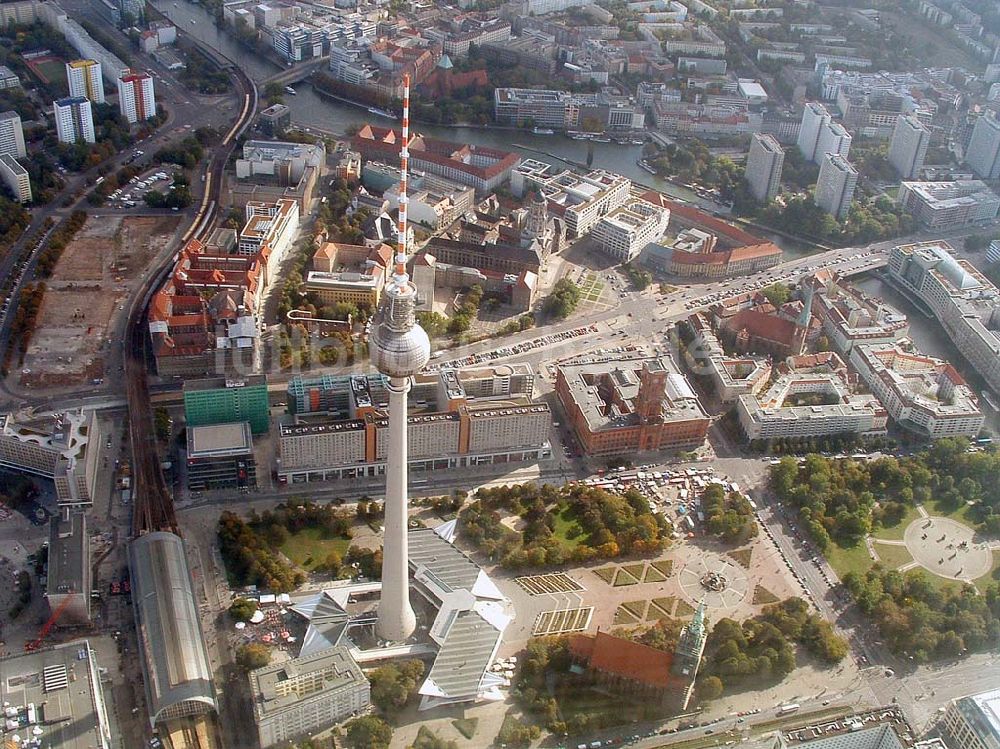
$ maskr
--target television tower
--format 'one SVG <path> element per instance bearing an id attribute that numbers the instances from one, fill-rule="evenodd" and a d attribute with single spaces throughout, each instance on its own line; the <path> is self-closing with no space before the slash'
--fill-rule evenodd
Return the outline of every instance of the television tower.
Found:
<path id="1" fill-rule="evenodd" d="M 403 102 L 397 251 L 394 272 L 387 286 L 369 338 L 369 351 L 373 365 L 388 378 L 389 402 L 389 438 L 386 471 L 386 485 L 381 596 L 377 613 L 376 633 L 389 642 L 406 641 L 416 628 L 416 618 L 409 599 L 408 540 L 408 478 L 407 405 L 412 376 L 424 368 L 430 358 L 430 343 L 427 333 L 417 324 L 415 316 L 417 289 L 406 274 L 407 242 L 407 189 L 409 129 L 409 73 L 403 76 Z"/>

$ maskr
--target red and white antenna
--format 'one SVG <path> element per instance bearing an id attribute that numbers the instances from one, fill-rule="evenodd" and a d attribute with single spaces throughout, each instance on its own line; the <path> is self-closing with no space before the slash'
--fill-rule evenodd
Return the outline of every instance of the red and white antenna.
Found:
<path id="1" fill-rule="evenodd" d="M 410 77 L 409 73 L 404 73 L 403 81 L 402 138 L 400 152 L 400 178 L 397 249 L 395 275 L 400 278 L 405 277 L 405 266 L 407 255 L 407 208 L 408 198 L 407 194 L 409 127 L 409 109 Z"/>

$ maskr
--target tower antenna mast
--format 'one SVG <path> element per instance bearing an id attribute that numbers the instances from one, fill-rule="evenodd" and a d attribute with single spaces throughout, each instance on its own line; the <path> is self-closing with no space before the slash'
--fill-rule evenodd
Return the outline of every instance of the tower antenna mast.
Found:
<path id="1" fill-rule="evenodd" d="M 408 250 L 408 233 L 407 218 L 408 190 L 409 128 L 409 112 L 410 78 L 409 72 L 403 75 L 403 94 L 402 131 L 400 153 L 400 180 L 398 222 L 397 249 L 395 273 L 397 279 L 405 275 L 405 266 Z"/>

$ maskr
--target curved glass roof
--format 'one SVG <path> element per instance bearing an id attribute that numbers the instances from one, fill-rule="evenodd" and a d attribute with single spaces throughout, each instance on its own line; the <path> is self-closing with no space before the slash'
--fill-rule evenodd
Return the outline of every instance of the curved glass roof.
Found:
<path id="1" fill-rule="evenodd" d="M 151 723 L 180 714 L 195 714 L 217 709 L 211 671 L 202 633 L 183 541 L 173 533 L 155 532 L 136 539 L 129 545 L 129 563 L 133 598 L 147 694 L 147 705 Z"/>

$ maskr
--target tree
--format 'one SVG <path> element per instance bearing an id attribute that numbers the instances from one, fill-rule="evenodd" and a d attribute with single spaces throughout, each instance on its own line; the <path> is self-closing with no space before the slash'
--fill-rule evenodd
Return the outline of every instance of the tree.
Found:
<path id="1" fill-rule="evenodd" d="M 556 282 L 551 293 L 543 304 L 543 311 L 558 319 L 563 319 L 569 316 L 576 308 L 579 302 L 581 295 L 579 288 L 571 279 L 565 277 Z"/>
<path id="2" fill-rule="evenodd" d="M 369 677 L 371 684 L 371 699 L 373 704 L 389 717 L 396 715 L 416 692 L 424 672 L 423 662 L 414 659 L 395 664 L 389 664 L 371 672 Z"/>
<path id="3" fill-rule="evenodd" d="M 280 83 L 274 82 L 270 82 L 265 87 L 264 92 L 264 96 L 267 102 L 268 106 L 283 102 L 284 88 Z"/>
<path id="4" fill-rule="evenodd" d="M 392 735 L 392 730 L 388 723 L 377 716 L 371 715 L 365 715 L 353 719 L 345 724 L 346 732 L 345 741 L 347 745 L 353 749 L 388 749 Z"/>
<path id="5" fill-rule="evenodd" d="M 271 650 L 262 644 L 254 643 L 250 643 L 239 648 L 236 653 L 236 662 L 239 667 L 247 672 L 266 666 L 270 662 L 271 656 Z"/>
<path id="6" fill-rule="evenodd" d="M 783 283 L 775 283 L 763 289 L 762 293 L 773 306 L 779 307 L 788 302 L 791 297 L 791 293 L 788 285 Z"/>
<path id="7" fill-rule="evenodd" d="M 722 680 L 715 676 L 707 676 L 702 678 L 698 679 L 696 686 L 697 697 L 699 702 L 704 702 L 716 699 L 722 695 L 724 688 Z"/>
<path id="8" fill-rule="evenodd" d="M 332 576 L 338 575 L 342 565 L 342 556 L 335 550 L 331 550 L 325 558 L 323 566 Z"/>
<path id="9" fill-rule="evenodd" d="M 169 439 L 171 424 L 171 419 L 166 408 L 162 406 L 158 406 L 154 411 L 154 430 L 159 441 L 165 442 Z"/>
<path id="10" fill-rule="evenodd" d="M 238 622 L 248 622 L 259 608 L 257 602 L 251 599 L 243 598 L 238 598 L 233 601 L 228 611 L 231 617 Z"/>

